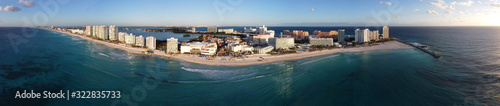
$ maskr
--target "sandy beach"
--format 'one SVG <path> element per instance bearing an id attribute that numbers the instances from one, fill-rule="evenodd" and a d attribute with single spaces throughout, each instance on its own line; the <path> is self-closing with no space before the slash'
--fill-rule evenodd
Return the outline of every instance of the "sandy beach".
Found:
<path id="1" fill-rule="evenodd" d="M 159 50 L 155 50 L 153 55 L 157 55 L 160 56 L 174 59 L 182 61 L 190 62 L 200 64 L 218 66 L 242 66 L 253 65 L 283 61 L 295 60 L 318 56 L 331 54 L 345 52 L 356 52 L 378 50 L 401 49 L 405 49 L 412 48 L 411 46 L 395 41 L 391 41 L 389 42 L 385 42 L 378 45 L 366 47 L 344 48 L 333 49 L 331 50 L 326 50 L 311 52 L 306 52 L 293 54 L 279 55 L 258 54 L 254 55 L 248 56 L 248 58 L 242 59 L 231 59 L 231 62 L 229 57 L 217 57 L 213 60 L 208 60 L 203 57 L 199 57 L 195 55 L 182 54 L 174 55 L 169 55 Z M 116 44 L 91 38 L 92 37 L 83 36 L 66 32 L 57 31 L 59 32 L 70 35 L 79 37 L 83 39 L 103 44 L 110 47 L 124 50 L 130 53 L 143 54 L 141 53 L 148 50 L 144 48 L 135 48 L 121 44 Z"/>

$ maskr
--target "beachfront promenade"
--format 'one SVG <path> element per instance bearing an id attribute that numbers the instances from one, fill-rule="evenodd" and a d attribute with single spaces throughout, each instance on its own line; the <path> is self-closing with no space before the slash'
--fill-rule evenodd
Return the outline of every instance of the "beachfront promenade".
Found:
<path id="1" fill-rule="evenodd" d="M 173 55 L 167 54 L 159 50 L 155 50 L 153 54 L 158 56 L 175 59 L 177 60 L 195 63 L 200 64 L 218 66 L 242 66 L 253 65 L 283 61 L 295 60 L 307 58 L 312 57 L 345 52 L 357 52 L 377 50 L 402 49 L 412 48 L 411 46 L 401 43 L 397 41 L 388 41 L 390 42 L 379 43 L 379 45 L 369 46 L 363 47 L 345 48 L 341 48 L 329 50 L 325 50 L 312 52 L 305 52 L 293 54 L 279 55 L 260 54 L 252 55 L 248 56 L 248 58 L 240 59 L 230 59 L 226 57 L 219 57 L 213 60 L 207 60 L 206 58 L 200 57 L 194 55 L 186 54 L 177 54 Z M 83 39 L 102 44 L 110 47 L 124 50 L 130 53 L 143 54 L 148 49 L 142 48 L 136 48 L 128 46 L 124 44 L 117 44 L 99 40 L 89 37 L 62 31 L 58 31 L 58 32 L 74 36 L 77 36 Z"/>

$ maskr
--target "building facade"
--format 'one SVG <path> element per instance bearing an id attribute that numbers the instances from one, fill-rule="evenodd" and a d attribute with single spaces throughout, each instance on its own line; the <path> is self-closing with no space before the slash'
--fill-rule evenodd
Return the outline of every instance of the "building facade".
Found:
<path id="1" fill-rule="evenodd" d="M 384 25 L 383 30 L 382 38 L 385 39 L 389 38 L 389 27 L 385 26 Z"/>
<path id="2" fill-rule="evenodd" d="M 111 41 L 115 40 L 118 40 L 118 27 L 117 27 L 113 25 L 111 26 L 109 26 L 109 40 L 113 40 Z"/>
<path id="3" fill-rule="evenodd" d="M 92 36 L 93 32 L 92 28 L 93 30 L 92 26 L 84 26 L 85 28 L 85 35 L 88 36 Z"/>
<path id="4" fill-rule="evenodd" d="M 145 38 L 141 35 L 137 37 L 136 36 L 136 40 L 135 43 L 136 41 L 135 45 L 140 47 L 144 47 L 145 45 Z"/>
<path id="5" fill-rule="evenodd" d="M 338 29 L 338 42 L 341 43 L 345 43 L 345 29 Z"/>
<path id="6" fill-rule="evenodd" d="M 292 47 L 294 47 L 294 38 L 269 38 L 269 45 L 273 46 L 276 49 L 288 49 Z"/>
<path id="7" fill-rule="evenodd" d="M 213 26 L 211 27 L 207 27 L 207 32 L 216 33 L 217 31 L 217 27 Z"/>
<path id="8" fill-rule="evenodd" d="M 123 32 L 119 32 L 118 35 L 118 41 L 123 42 L 125 42 L 125 36 L 129 35 L 128 34 Z"/>
<path id="9" fill-rule="evenodd" d="M 156 49 L 156 38 L 152 37 L 154 36 L 150 36 L 146 38 L 146 46 L 148 49 L 152 49 L 152 50 Z"/>
<path id="10" fill-rule="evenodd" d="M 172 37 L 172 38 L 167 39 L 167 47 L 166 52 L 169 53 L 177 53 L 178 51 L 178 39 Z M 190 48 L 189 50 L 191 50 Z"/>
<path id="11" fill-rule="evenodd" d="M 135 35 L 131 34 L 129 35 L 125 35 L 125 40 L 126 44 L 135 45 L 135 41 L 136 39 Z"/>
<path id="12" fill-rule="evenodd" d="M 309 38 L 310 44 L 311 45 L 326 46 L 333 46 L 333 38 L 311 38 L 310 40 Z"/>
<path id="13" fill-rule="evenodd" d="M 364 43 L 369 41 L 369 36 L 368 38 L 369 30 L 369 29 L 362 30 L 358 29 L 356 29 L 355 32 L 355 42 L 358 43 Z"/>

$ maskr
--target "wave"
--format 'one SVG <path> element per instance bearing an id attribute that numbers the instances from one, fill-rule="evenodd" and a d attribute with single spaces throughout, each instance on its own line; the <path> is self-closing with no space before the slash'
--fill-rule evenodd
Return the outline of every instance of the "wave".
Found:
<path id="1" fill-rule="evenodd" d="M 335 55 L 334 55 L 321 58 L 313 60 L 308 61 L 300 64 L 301 65 L 303 65 L 315 62 L 321 60 L 325 59 L 339 56 L 339 54 Z"/>
<path id="2" fill-rule="evenodd" d="M 122 54 L 114 52 L 112 52 L 108 54 L 115 59 L 120 60 L 130 60 L 134 58 L 135 56 L 136 55 L 126 54 Z"/>
<path id="3" fill-rule="evenodd" d="M 103 53 L 99 53 L 97 54 L 107 57 L 111 57 Z"/>
<path id="4" fill-rule="evenodd" d="M 183 69 L 190 72 L 194 72 L 202 74 L 204 77 L 210 80 L 223 81 L 235 81 L 252 79 L 257 78 L 262 78 L 258 76 L 254 76 L 256 75 L 258 71 L 252 70 L 246 70 L 242 69 L 234 70 L 220 70 L 202 69 L 196 69 L 192 68 L 180 67 Z M 264 76 L 266 76 L 265 74 Z"/>

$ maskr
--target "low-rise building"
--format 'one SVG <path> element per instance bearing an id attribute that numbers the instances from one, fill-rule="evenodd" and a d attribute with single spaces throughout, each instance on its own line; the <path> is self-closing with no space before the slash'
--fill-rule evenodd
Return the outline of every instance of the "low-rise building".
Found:
<path id="1" fill-rule="evenodd" d="M 254 49 L 259 52 L 257 53 L 259 54 L 265 54 L 272 51 L 274 48 L 273 46 L 269 46 L 265 47 L 258 47 Z"/>
<path id="2" fill-rule="evenodd" d="M 230 33 L 234 33 L 234 29 L 218 29 L 218 32 L 223 32 L 227 34 Z"/>
<path id="3" fill-rule="evenodd" d="M 310 44 L 310 45 L 314 45 L 327 46 L 332 46 L 333 44 L 333 39 L 331 38 L 311 38 L 310 40 L 309 38 Z"/>

